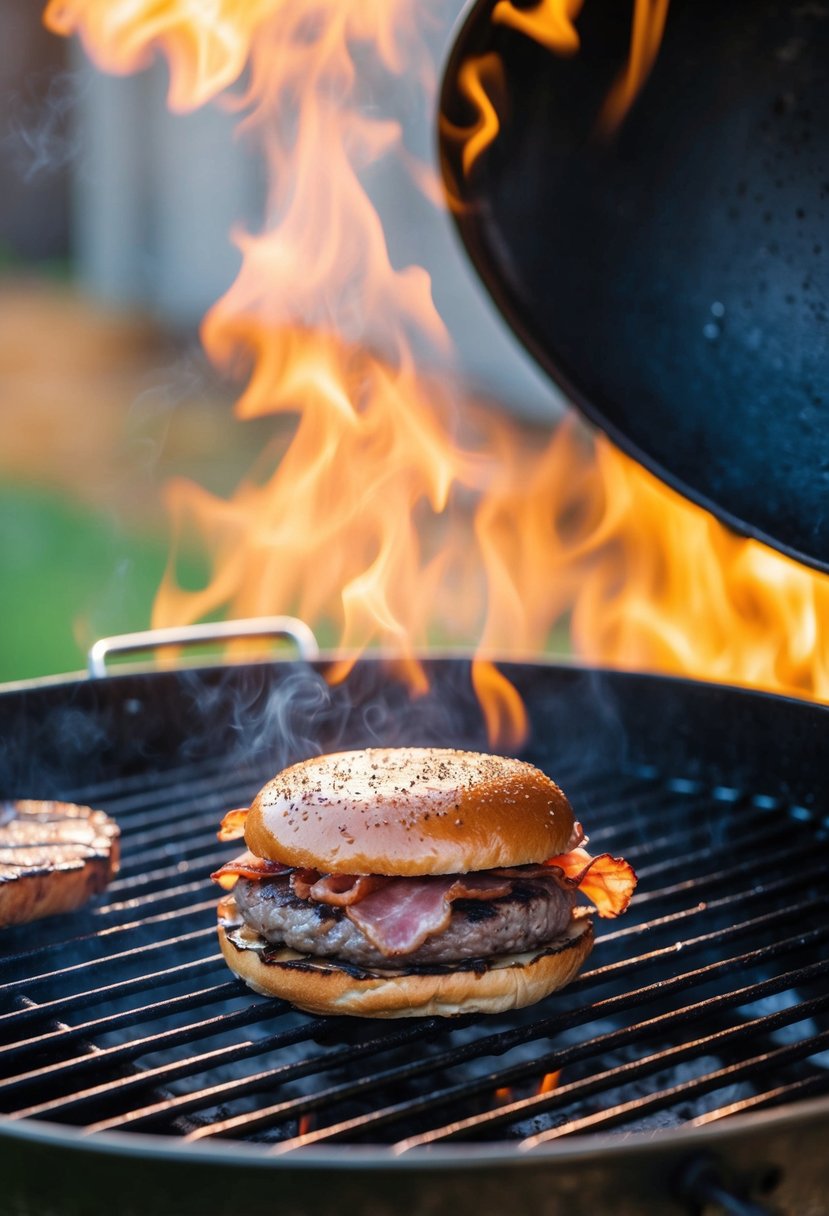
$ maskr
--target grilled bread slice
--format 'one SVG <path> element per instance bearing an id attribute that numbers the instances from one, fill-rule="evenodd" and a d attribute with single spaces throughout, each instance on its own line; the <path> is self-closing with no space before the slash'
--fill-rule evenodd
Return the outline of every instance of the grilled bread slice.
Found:
<path id="1" fill-rule="evenodd" d="M 24 800 L 0 803 L 0 928 L 74 910 L 105 888 L 119 868 L 119 830 L 117 824 L 102 811 L 64 802 Z"/>

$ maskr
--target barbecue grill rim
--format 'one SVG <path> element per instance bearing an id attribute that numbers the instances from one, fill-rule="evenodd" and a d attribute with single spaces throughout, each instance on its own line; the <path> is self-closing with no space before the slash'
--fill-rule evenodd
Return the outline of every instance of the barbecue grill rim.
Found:
<path id="1" fill-rule="evenodd" d="M 703 1127 L 684 1127 L 627 1133 L 588 1134 L 527 1150 L 512 1142 L 465 1143 L 462 1148 L 437 1145 L 402 1153 L 391 1147 L 348 1145 L 338 1148 L 299 1148 L 280 1154 L 278 1147 L 217 1140 L 210 1144 L 192 1143 L 144 1133 L 102 1133 L 91 1135 L 80 1128 L 70 1128 L 38 1120 L 21 1121 L 0 1117 L 0 1145 L 19 1142 L 48 1149 L 68 1149 L 94 1157 L 100 1153 L 137 1160 L 224 1164 L 284 1172 L 303 1167 L 351 1172 L 378 1169 L 412 1172 L 439 1170 L 479 1169 L 483 1163 L 496 1169 L 549 1162 L 577 1164 L 598 1156 L 609 1163 L 616 1157 L 626 1161 L 640 1153 L 650 1158 L 656 1152 L 694 1154 L 715 1147 L 720 1154 L 741 1141 L 756 1145 L 760 1135 L 792 1134 L 801 1126 L 829 1125 L 829 1098 L 817 1098 L 769 1110 L 736 1115 Z"/>
<path id="2" fill-rule="evenodd" d="M 708 687 L 764 699 L 809 706 L 829 716 L 829 705 L 814 698 L 773 691 L 751 685 L 670 673 L 654 672 L 637 668 L 594 664 L 560 655 L 540 656 L 536 653 L 499 655 L 491 654 L 480 655 L 469 650 L 459 648 L 416 651 L 412 657 L 422 662 L 469 661 L 482 657 L 501 667 L 526 664 L 545 669 L 563 669 L 583 674 L 647 680 L 657 685 L 669 685 L 699 688 Z M 114 686 L 120 677 L 150 679 L 159 675 L 180 673 L 196 676 L 223 671 L 242 671 L 260 668 L 305 665 L 296 659 L 263 656 L 260 660 L 189 665 L 179 664 L 174 668 L 161 668 L 148 664 L 119 664 L 113 673 L 103 677 L 93 677 L 86 671 L 53 674 L 0 683 L 0 697 L 46 689 L 75 688 L 81 685 Z M 323 651 L 309 666 L 319 671 L 354 656 L 344 651 Z M 375 651 L 358 655 L 362 665 L 400 661 L 400 652 Z"/>

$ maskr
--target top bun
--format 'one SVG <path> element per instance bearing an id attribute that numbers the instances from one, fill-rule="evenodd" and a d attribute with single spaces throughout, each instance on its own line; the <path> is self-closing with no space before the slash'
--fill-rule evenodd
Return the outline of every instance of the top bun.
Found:
<path id="1" fill-rule="evenodd" d="M 284 770 L 259 792 L 248 813 L 245 832 L 247 846 L 254 854 L 289 865 L 345 874 L 419 875 L 457 873 L 540 862 L 567 849 L 574 825 L 572 807 L 559 787 L 534 765 L 514 759 L 448 749 L 418 748 L 380 748 L 329 754 L 303 761 Z"/>

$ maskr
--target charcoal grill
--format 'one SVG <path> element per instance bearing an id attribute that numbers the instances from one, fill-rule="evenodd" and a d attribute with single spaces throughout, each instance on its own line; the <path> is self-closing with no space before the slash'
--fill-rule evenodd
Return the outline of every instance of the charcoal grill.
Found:
<path id="1" fill-rule="evenodd" d="M 223 811 L 245 802 L 281 765 L 317 751 L 373 744 L 486 746 L 466 658 L 434 656 L 426 661 L 432 692 L 412 704 L 379 658 L 359 660 L 344 684 L 327 686 L 324 659 L 204 667 L 42 682 L 0 692 L 0 797 L 67 797 L 107 809 L 123 828 L 123 869 L 102 900 L 70 918 L 3 933 L 0 990 L 0 1164 L 5 1208 L 15 1216 L 78 1216 L 113 1207 L 125 1216 L 393 1214 L 598 1213 L 825 1213 L 829 1191 L 829 955 L 826 948 L 829 708 L 748 690 L 647 675 L 532 663 L 503 665 L 526 703 L 532 732 L 524 754 L 563 783 L 591 834 L 591 846 L 628 856 L 640 874 L 640 888 L 623 922 L 602 924 L 587 968 L 567 990 L 512 1016 L 390 1023 L 314 1018 L 250 993 L 222 964 L 215 935 L 216 892 L 207 875 L 228 855 L 213 836 Z M 510 159 L 494 156 L 459 210 L 459 226 L 473 260 L 521 337 L 614 437 L 634 431 L 627 413 L 529 323 L 509 242 L 517 230 L 491 170 Z M 766 480 L 743 469 L 735 446 L 738 485 L 760 490 L 762 519 L 744 506 L 634 441 L 629 448 L 723 517 L 820 567 L 824 563 L 825 467 L 808 480 L 819 508 L 789 479 L 782 499 L 802 506 L 794 532 L 779 534 Z M 469 47 L 481 50 L 474 16 L 465 26 L 447 78 Z M 773 438 L 764 453 L 796 479 L 804 462 L 778 459 L 785 445 Z M 504 198 L 526 197 L 531 174 L 512 172 Z M 736 425 L 735 431 L 763 455 L 763 427 Z M 740 377 L 740 363 L 719 359 L 720 387 Z M 716 396 L 706 418 L 717 437 L 726 411 Z M 576 315 L 589 369 L 597 343 Z M 803 456 L 813 463 L 824 450 L 805 432 Z M 694 453 L 694 445 L 672 443 L 667 455 Z M 516 129 L 548 132 L 539 120 Z M 647 417 L 662 417 L 661 396 Z M 696 453 L 705 468 L 711 444 Z"/>
<path id="2" fill-rule="evenodd" d="M 97 1210 L 117 1193 L 119 1212 L 221 1213 L 240 1210 L 300 1212 L 371 1211 L 413 1212 L 502 1211 L 507 1202 L 548 1211 L 596 1210 L 700 1211 L 705 1195 L 727 1194 L 728 1211 L 818 1211 L 829 1186 L 829 1169 L 818 1145 L 829 1127 L 829 983 L 825 752 L 829 710 L 751 691 L 634 674 L 529 663 L 504 667 L 526 701 L 534 731 L 525 755 L 562 781 L 590 830 L 592 848 L 619 850 L 640 874 L 640 891 L 623 921 L 603 923 L 589 965 L 569 989 L 529 1009 L 498 1017 L 383 1022 L 312 1017 L 252 993 L 228 973 L 217 948 L 212 870 L 229 852 L 214 837 L 223 810 L 246 802 L 278 766 L 312 750 L 379 743 L 485 745 L 466 659 L 429 659 L 432 693 L 412 706 L 379 660 L 361 660 L 344 686 L 327 687 L 324 662 L 277 662 L 40 683 L 0 694 L 2 793 L 72 797 L 107 809 L 123 827 L 123 869 L 104 898 L 73 917 L 3 932 L 0 1159 L 10 1212 L 66 1215 Z"/>

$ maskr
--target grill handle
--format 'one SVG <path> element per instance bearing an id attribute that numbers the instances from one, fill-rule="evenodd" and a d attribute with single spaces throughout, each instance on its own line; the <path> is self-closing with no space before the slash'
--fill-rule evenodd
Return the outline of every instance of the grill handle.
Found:
<path id="1" fill-rule="evenodd" d="M 272 616 L 158 629 L 131 633 L 100 639 L 89 650 L 87 660 L 88 675 L 92 678 L 104 678 L 107 674 L 107 661 L 110 656 L 132 654 L 169 647 L 191 646 L 211 642 L 226 642 L 243 638 L 284 638 L 294 641 L 301 658 L 309 662 L 319 657 L 319 647 L 313 631 L 300 619 L 287 616 Z"/>

